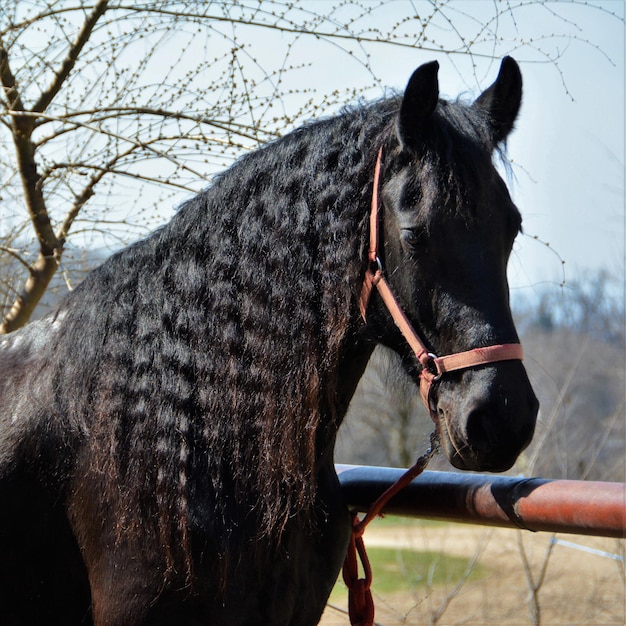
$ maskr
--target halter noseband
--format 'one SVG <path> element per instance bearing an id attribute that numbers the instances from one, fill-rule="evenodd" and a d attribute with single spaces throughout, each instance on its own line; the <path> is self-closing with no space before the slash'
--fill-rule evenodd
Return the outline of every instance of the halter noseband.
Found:
<path id="1" fill-rule="evenodd" d="M 523 349 L 520 343 L 503 344 L 484 347 L 440 357 L 430 353 L 415 331 L 399 304 L 389 284 L 384 276 L 382 264 L 378 255 L 379 211 L 379 193 L 382 146 L 378 153 L 374 175 L 370 217 L 370 244 L 368 256 L 370 263 L 365 274 L 360 301 L 360 310 L 362 317 L 366 321 L 366 312 L 373 287 L 377 289 L 390 314 L 421 365 L 420 382 L 420 395 L 432 418 L 436 418 L 430 399 L 433 383 L 437 381 L 446 373 L 485 364 L 509 360 L 523 360 Z"/>

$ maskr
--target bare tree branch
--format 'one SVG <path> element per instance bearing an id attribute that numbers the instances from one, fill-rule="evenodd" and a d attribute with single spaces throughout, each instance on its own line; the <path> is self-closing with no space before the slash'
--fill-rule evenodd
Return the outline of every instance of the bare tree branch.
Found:
<path id="1" fill-rule="evenodd" d="M 44 112 L 62 88 L 70 73 L 74 67 L 81 52 L 88 41 L 97 22 L 107 9 L 108 4 L 108 0 L 98 0 L 91 13 L 85 21 L 81 30 L 78 35 L 76 40 L 69 50 L 67 55 L 52 82 L 46 90 L 42 92 L 39 98 L 32 108 L 32 111 L 38 113 Z"/>

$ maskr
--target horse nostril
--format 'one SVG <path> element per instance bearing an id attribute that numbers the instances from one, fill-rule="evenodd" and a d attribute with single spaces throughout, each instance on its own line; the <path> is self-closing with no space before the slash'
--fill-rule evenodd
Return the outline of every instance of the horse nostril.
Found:
<path id="1" fill-rule="evenodd" d="M 488 456 L 494 448 L 494 426 L 492 416 L 492 412 L 486 407 L 480 407 L 471 411 L 467 417 L 466 430 L 468 442 L 476 454 L 483 456 Z"/>

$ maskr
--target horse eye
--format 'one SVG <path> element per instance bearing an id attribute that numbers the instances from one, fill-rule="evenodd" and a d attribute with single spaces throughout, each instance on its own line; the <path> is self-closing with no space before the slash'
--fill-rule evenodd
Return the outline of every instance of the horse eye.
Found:
<path id="1" fill-rule="evenodd" d="M 422 250 L 426 247 L 427 239 L 423 230 L 419 229 L 402 229 L 401 234 L 401 243 L 411 252 L 415 252 Z"/>

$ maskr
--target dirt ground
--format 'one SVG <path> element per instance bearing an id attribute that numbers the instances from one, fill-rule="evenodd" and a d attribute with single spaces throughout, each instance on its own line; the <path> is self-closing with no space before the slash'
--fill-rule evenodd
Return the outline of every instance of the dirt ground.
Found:
<path id="1" fill-rule="evenodd" d="M 478 580 L 467 581 L 445 607 L 445 604 L 457 582 L 429 589 L 423 587 L 412 593 L 398 593 L 382 597 L 374 594 L 376 609 L 376 623 L 385 626 L 435 624 L 439 626 L 466 625 L 526 625 L 530 624 L 555 625 L 626 625 L 626 596 L 624 572 L 624 540 L 566 535 L 558 535 L 550 550 L 552 534 L 454 524 L 437 526 L 370 526 L 365 534 L 366 546 L 394 546 L 445 553 L 470 559 L 479 552 L 478 560 L 487 574 Z M 321 622 L 322 626 L 346 626 L 350 624 L 346 612 L 347 601 L 339 605 L 328 607 Z M 537 596 L 540 609 L 540 622 L 531 614 L 530 588 L 525 571 L 530 571 L 535 582 L 539 579 L 547 555 L 544 579 Z M 621 561 L 608 556 L 581 550 L 581 547 L 623 557 Z M 529 566 L 525 569 L 520 547 L 521 539 Z M 376 573 L 374 569 L 374 590 L 376 582 Z"/>

